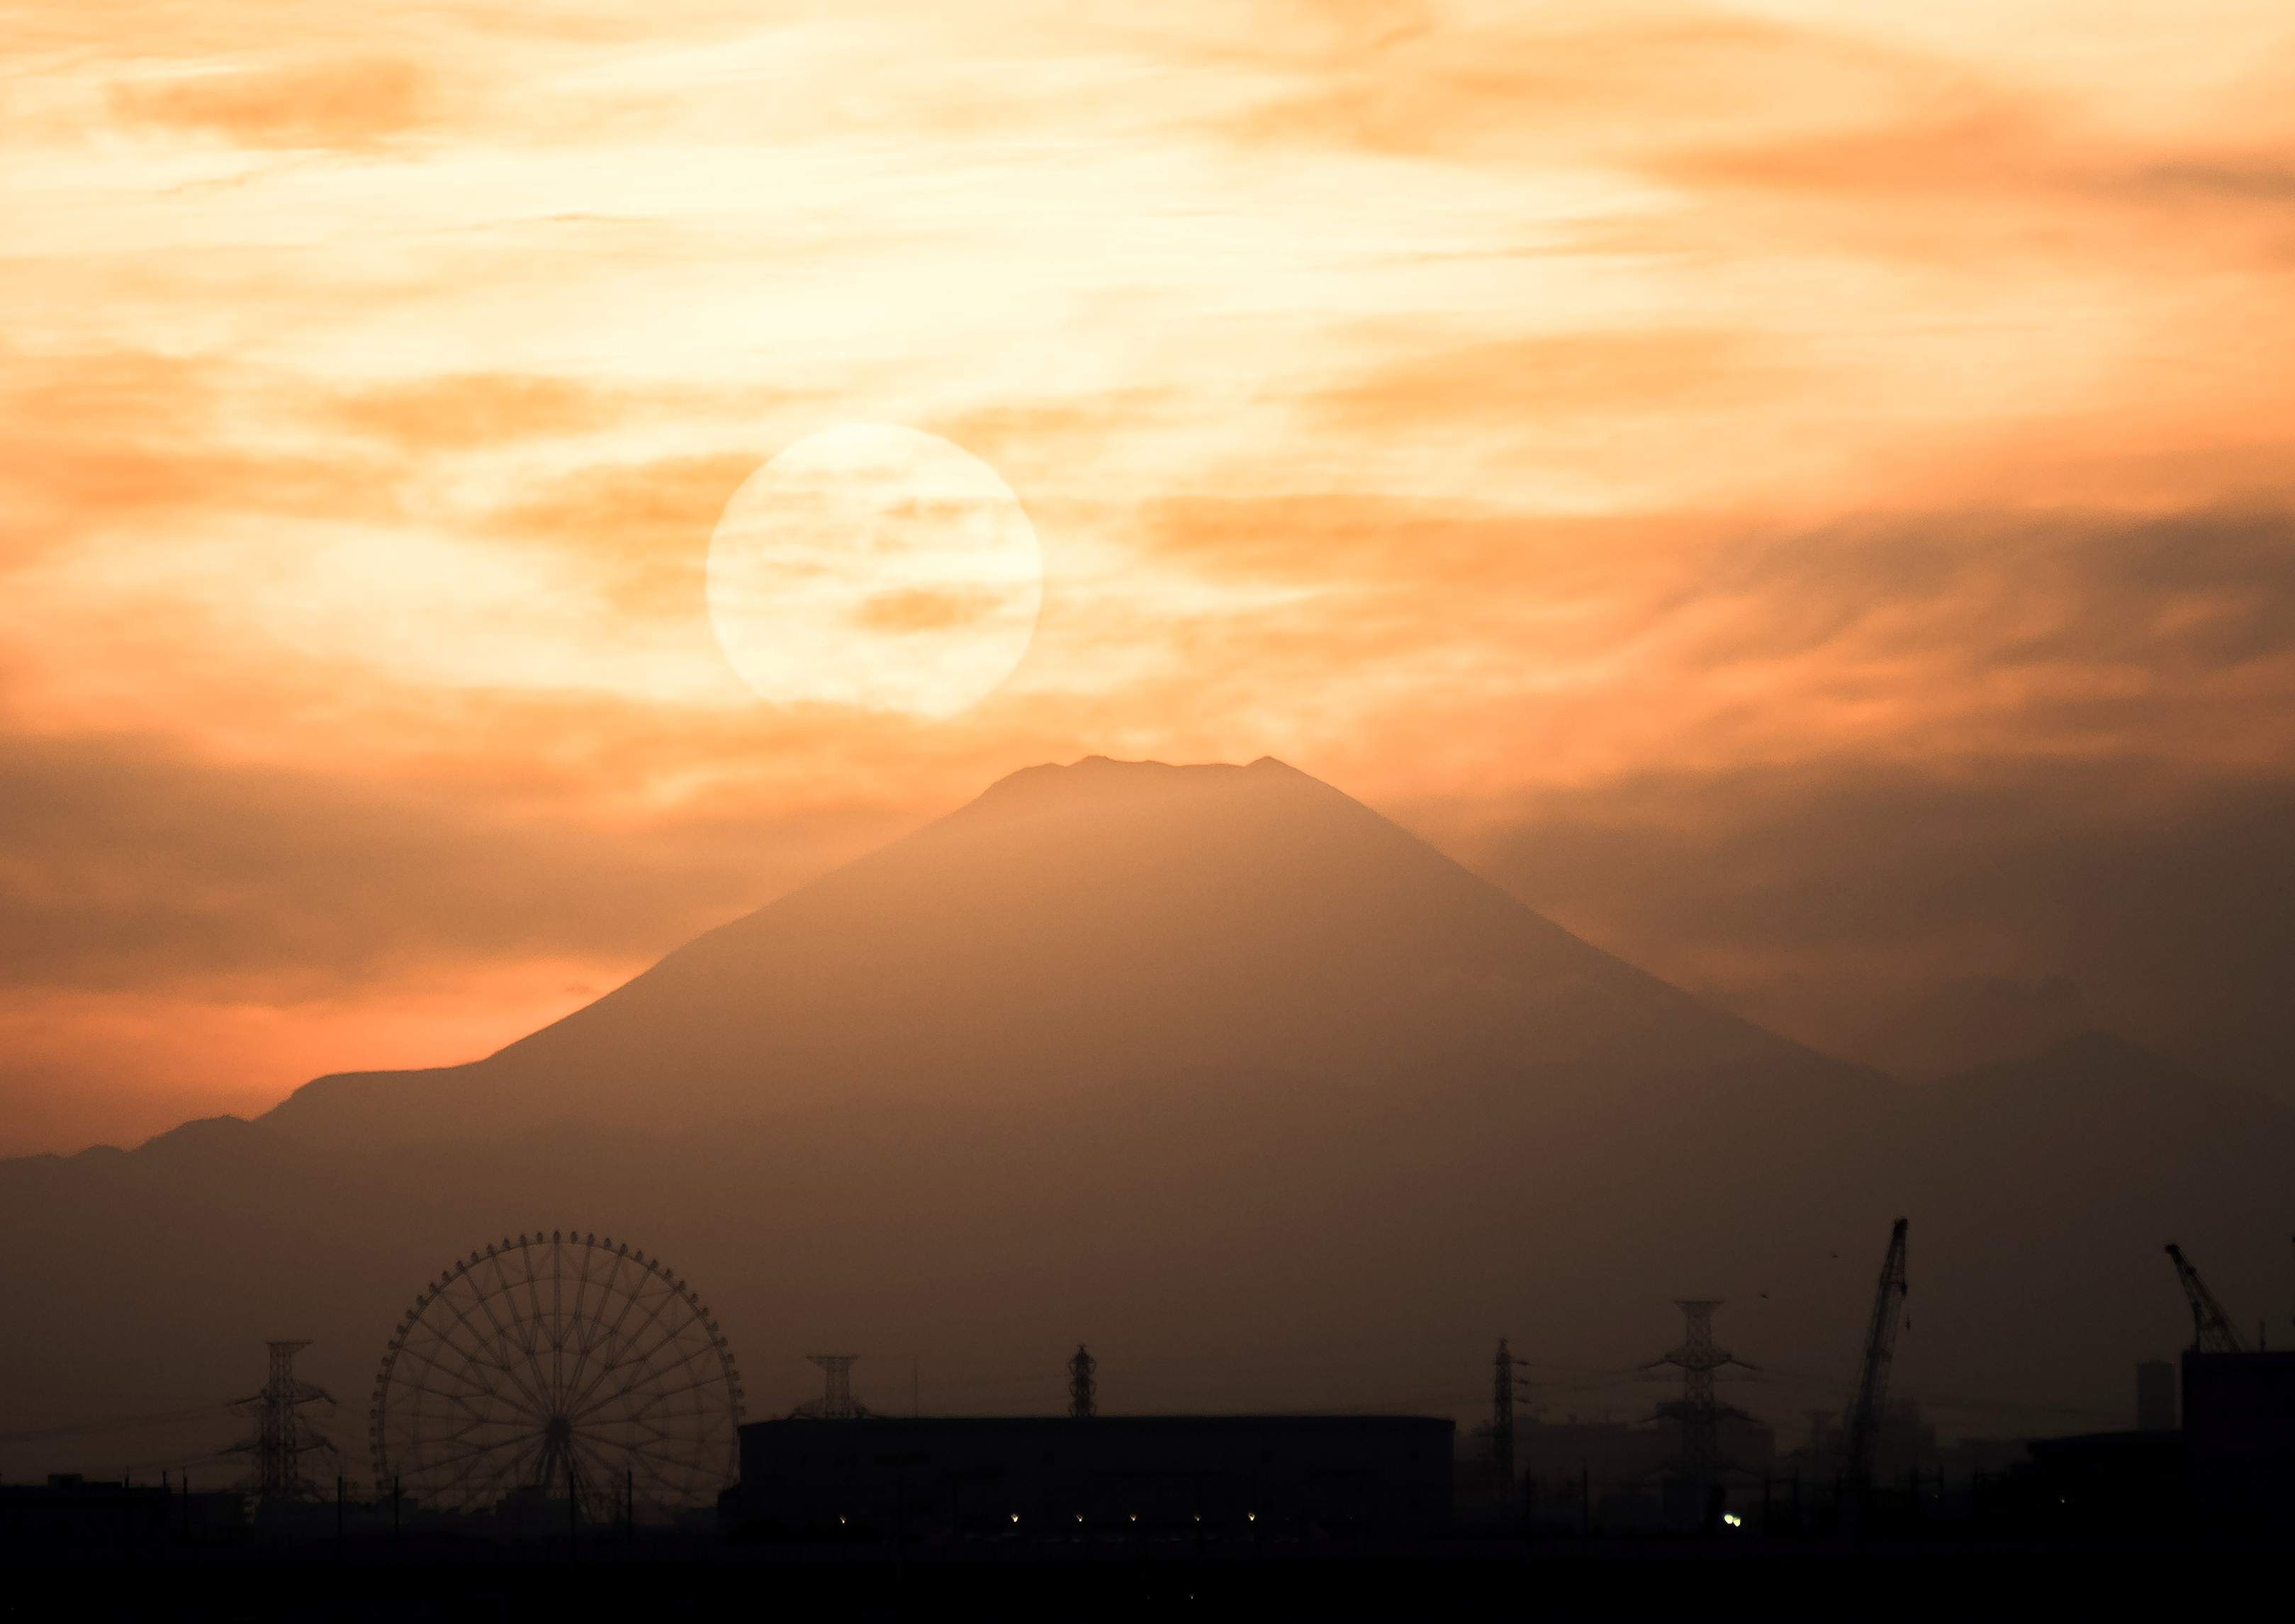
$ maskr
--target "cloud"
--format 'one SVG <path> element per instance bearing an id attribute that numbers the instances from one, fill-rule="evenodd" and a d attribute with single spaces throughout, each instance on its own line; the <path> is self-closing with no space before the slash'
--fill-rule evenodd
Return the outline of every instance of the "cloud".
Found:
<path id="1" fill-rule="evenodd" d="M 422 63 L 394 57 L 345 57 L 236 69 L 196 70 L 118 84 L 112 90 L 113 111 L 125 121 L 173 130 L 212 134 L 240 145 L 255 148 L 370 151 L 400 140 L 438 117 L 444 93 L 435 75 Z"/>
<path id="2" fill-rule="evenodd" d="M 1655 771 L 1539 796 L 1478 850 L 1484 869 L 1531 904 L 1613 950 L 1796 1035 L 1875 1064 L 1924 1075 L 2026 1048 L 2075 1025 L 2098 1024 L 2165 1049 L 2217 1075 L 2295 1095 L 2295 1018 L 2278 992 L 2295 965 L 2295 781 L 2284 775 L 2200 774 L 2153 757 L 2079 763 L 2006 759 L 1946 767 L 1834 760 L 1693 773 Z"/>
<path id="3" fill-rule="evenodd" d="M 1461 425 L 1510 420 L 1525 437 L 1551 430 L 1554 419 L 1595 413 L 1609 417 L 1744 404 L 1750 396 L 1773 391 L 1782 380 L 1776 357 L 1743 333 L 1638 330 L 1621 332 L 1577 332 L 1515 337 L 1464 347 L 1427 348 L 1420 333 L 1415 344 L 1394 343 L 1397 357 L 1310 397 L 1309 410 L 1323 427 L 1388 432 L 1414 428 L 1429 434 L 1455 433 Z"/>
<path id="4" fill-rule="evenodd" d="M 1783 126 L 1805 128 L 1852 112 L 1931 99 L 1964 76 L 1945 61 L 1842 29 L 1811 29 L 1679 4 L 1627 4 L 1577 14 L 1566 9 L 1507 13 L 1500 23 L 1445 20 L 1287 62 L 1294 82 L 1235 121 L 1232 132 L 1246 140 L 1338 144 L 1462 161 L 1526 156 L 1538 143 L 1572 156 L 1629 153 L 1663 137 Z"/>
<path id="5" fill-rule="evenodd" d="M 201 762 L 152 739 L 0 737 L 0 986 L 202 991 L 262 999 L 315 998 L 413 973 L 529 959 L 640 961 L 762 902 L 887 829 L 884 811 L 741 819 L 698 807 L 626 825 L 583 804 L 471 794 L 467 785 Z"/>
<path id="6" fill-rule="evenodd" d="M 631 412 L 628 398 L 592 383 L 559 377 L 484 373 L 450 375 L 345 393 L 332 403 L 334 415 L 345 427 L 412 452 L 461 451 L 538 437 L 591 433 L 625 420 Z"/>
<path id="7" fill-rule="evenodd" d="M 486 533 L 582 559 L 611 603 L 633 613 L 681 616 L 700 624 L 708 540 L 729 497 L 762 459 L 752 452 L 672 456 L 581 468 L 557 477 L 531 482 L 477 521 Z"/>
<path id="8" fill-rule="evenodd" d="M 2295 198 L 2295 167 L 2277 152 L 2203 154 L 2193 153 L 2156 162 L 2136 170 L 2129 178 L 2137 189 L 2160 196 L 2203 201 L 2229 199 L 2278 208 Z"/>
<path id="9" fill-rule="evenodd" d="M 2284 771 L 2295 749 L 2295 517 L 2278 508 L 2150 516 L 1949 511 L 1811 526 L 1745 520 L 1557 520 L 1361 498 L 1172 502 L 1155 511 L 1152 548 L 1178 565 L 1286 591 L 1197 627 L 1203 661 L 1272 695 L 1313 690 L 1344 734 L 1316 745 L 1375 762 L 1414 736 L 1536 739 L 1538 752 L 1482 769 L 1527 782 L 1615 776 L 1660 763 L 1700 766 L 1834 755 L 1956 760 L 2030 752 L 2084 757 L 2134 753 Z"/>
<path id="10" fill-rule="evenodd" d="M 859 606 L 852 617 L 854 624 L 869 631 L 896 633 L 933 632 L 980 622 L 1008 609 L 1008 594 L 983 590 L 955 591 L 927 589 L 911 589 L 872 594 Z"/>
<path id="11" fill-rule="evenodd" d="M 7 446 L 0 453 L 0 491 L 13 520 L 0 534 L 0 567 L 20 564 L 102 533 L 128 526 L 178 526 L 223 514 L 292 515 L 334 519 L 388 518 L 400 513 L 404 469 L 360 449 L 282 434 L 263 420 L 266 380 L 255 370 L 224 361 L 132 349 L 37 355 L 0 350 L 0 415 L 10 426 Z"/>

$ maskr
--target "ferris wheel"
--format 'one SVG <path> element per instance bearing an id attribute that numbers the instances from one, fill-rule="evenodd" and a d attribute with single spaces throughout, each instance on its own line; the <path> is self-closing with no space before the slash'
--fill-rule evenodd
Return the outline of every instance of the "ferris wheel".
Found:
<path id="1" fill-rule="evenodd" d="M 539 1231 L 476 1249 L 423 1287 L 390 1338 L 378 1375 L 370 1416 L 376 1483 L 441 1511 L 480 1513 L 520 1492 L 568 1498 L 585 1520 L 668 1515 L 707 1505 L 736 1476 L 743 1391 L 731 1347 L 697 1294 L 661 1261 L 597 1235 Z"/>

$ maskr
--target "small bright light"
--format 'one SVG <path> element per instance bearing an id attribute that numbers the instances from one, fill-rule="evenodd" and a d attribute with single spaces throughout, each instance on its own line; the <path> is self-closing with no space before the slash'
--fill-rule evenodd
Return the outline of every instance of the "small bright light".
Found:
<path id="1" fill-rule="evenodd" d="M 1247 1514 L 1246 1518 L 1247 1522 L 1255 1522 L 1255 1514 Z"/>
<path id="2" fill-rule="evenodd" d="M 1019 1514 L 1012 1514 L 1010 1520 L 1013 1523 L 1017 1524 L 1020 1520 Z"/>
<path id="3" fill-rule="evenodd" d="M 1722 1522 L 1730 1528 L 1736 1528 L 1742 1526 L 1743 1518 L 1738 1514 L 1732 1513 L 1724 1513 Z"/>

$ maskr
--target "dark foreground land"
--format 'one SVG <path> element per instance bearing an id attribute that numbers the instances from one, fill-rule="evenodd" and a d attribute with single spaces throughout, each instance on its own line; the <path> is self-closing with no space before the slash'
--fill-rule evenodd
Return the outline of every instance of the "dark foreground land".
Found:
<path id="1" fill-rule="evenodd" d="M 1466 1544 L 1379 1551 L 1157 1557 L 968 1552 L 891 1560 L 855 1552 L 652 1547 L 566 1555 L 522 1546 L 458 1554 L 300 1547 L 184 1553 L 140 1563 L 11 1563 L 0 1617 L 192 1620 L 620 1619 L 641 1621 L 774 1617 L 839 1620 L 1110 1620 L 1183 1618 L 1254 1620 L 2012 1620 L 2058 1618 L 2083 1611 L 2103 1618 L 2278 1595 L 2290 1550 L 2182 1545 L 1999 1547 L 1903 1545 L 1859 1548 L 1724 1542 L 1596 1541 L 1557 1546 Z"/>

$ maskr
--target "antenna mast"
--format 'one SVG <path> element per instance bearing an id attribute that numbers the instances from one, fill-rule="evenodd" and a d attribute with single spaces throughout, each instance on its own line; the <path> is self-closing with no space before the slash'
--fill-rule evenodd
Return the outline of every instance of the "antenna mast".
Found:
<path id="1" fill-rule="evenodd" d="M 1492 1469 L 1503 1499 L 1511 1499 L 1515 1483 L 1515 1440 L 1514 1407 L 1515 1387 L 1514 1359 L 1505 1337 L 1498 1342 L 1494 1365 L 1493 1403 L 1491 1431 Z"/>
<path id="2" fill-rule="evenodd" d="M 1069 1376 L 1069 1416 L 1077 1419 L 1088 1419 L 1096 1416 L 1096 1373 L 1098 1362 L 1081 1342 L 1068 1364 Z"/>

